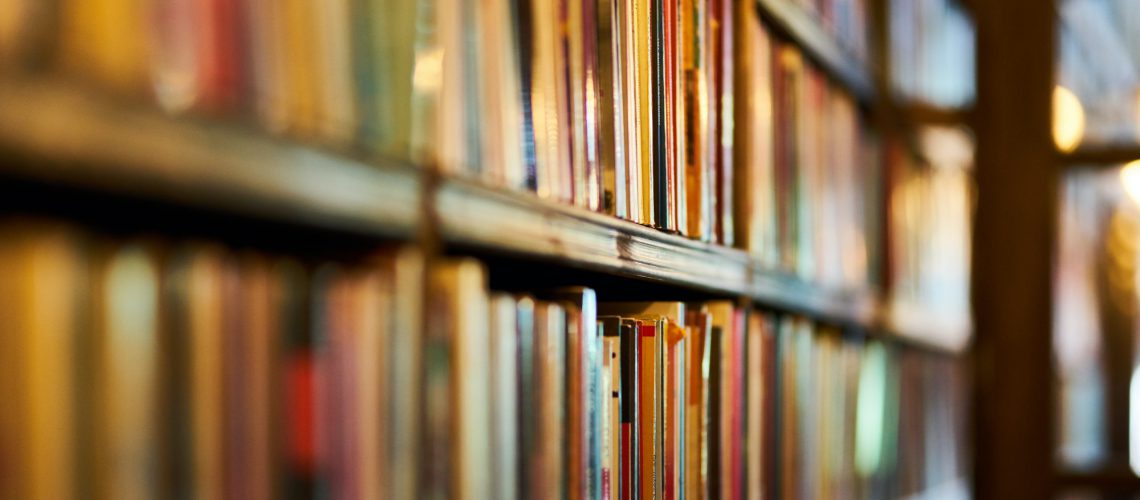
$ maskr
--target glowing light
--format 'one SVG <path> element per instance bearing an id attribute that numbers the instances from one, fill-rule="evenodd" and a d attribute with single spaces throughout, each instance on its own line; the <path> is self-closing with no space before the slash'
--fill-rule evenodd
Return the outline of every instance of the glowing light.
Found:
<path id="1" fill-rule="evenodd" d="M 1140 160 L 1135 160 L 1123 166 L 1120 172 L 1120 180 L 1125 191 L 1134 202 L 1140 204 Z"/>
<path id="2" fill-rule="evenodd" d="M 1129 460 L 1130 466 L 1135 474 L 1140 475 L 1140 366 L 1134 369 L 1130 382 L 1129 403 Z"/>
<path id="3" fill-rule="evenodd" d="M 1083 138 L 1086 122 L 1084 110 L 1077 96 L 1071 90 L 1059 85 L 1054 88 L 1053 97 L 1053 137 L 1057 148 L 1063 152 L 1069 152 L 1075 149 Z"/>

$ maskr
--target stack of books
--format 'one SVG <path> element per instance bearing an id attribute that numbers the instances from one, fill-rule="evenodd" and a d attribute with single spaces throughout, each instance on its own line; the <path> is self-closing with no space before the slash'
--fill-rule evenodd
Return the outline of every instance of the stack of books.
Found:
<path id="1" fill-rule="evenodd" d="M 964 371 L 954 360 L 911 350 L 896 349 L 879 342 L 844 339 L 826 327 L 817 326 L 804 318 L 786 317 L 779 324 L 779 414 L 781 430 L 778 446 L 780 470 L 779 498 L 904 498 L 955 485 L 966 475 L 965 454 Z"/>
<path id="2" fill-rule="evenodd" d="M 737 187 L 738 233 L 741 246 L 756 255 L 761 265 L 833 288 L 861 288 L 870 281 L 880 223 L 881 181 L 877 140 L 867 129 L 856 102 L 847 92 L 831 83 L 793 44 L 771 37 L 755 16 L 747 16 L 748 7 L 742 11 L 739 84 L 748 91 L 738 94 L 736 123 L 738 171 Z"/>

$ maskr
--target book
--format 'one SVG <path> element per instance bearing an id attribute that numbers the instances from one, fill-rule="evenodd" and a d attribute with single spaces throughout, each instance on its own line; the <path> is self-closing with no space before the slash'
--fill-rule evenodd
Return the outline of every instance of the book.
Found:
<path id="1" fill-rule="evenodd" d="M 0 482 L 0 496 L 7 498 L 65 498 L 73 495 L 82 473 L 75 467 L 78 457 L 74 445 L 80 435 L 74 381 L 78 374 L 74 361 L 82 354 L 78 347 L 87 298 L 71 291 L 83 290 L 93 263 L 85 250 L 85 236 L 73 227 L 55 222 L 8 218 L 0 226 L 0 268 L 6 278 L 0 281 L 0 307 L 6 320 L 0 323 L 0 391 L 7 403 L 0 405 L 0 440 L 11 445 L 0 447 L 0 470 L 7 479 Z"/>
<path id="2" fill-rule="evenodd" d="M 491 411 L 489 405 L 491 369 L 486 362 L 489 352 L 489 303 L 485 272 L 480 263 L 473 260 L 458 260 L 434 266 L 431 273 L 433 296 L 431 307 L 440 312 L 428 325 L 429 334 L 425 351 L 428 361 L 427 387 L 431 420 L 427 429 L 435 445 L 427 452 L 427 459 L 448 472 L 442 476 L 424 475 L 434 479 L 428 491 L 438 488 L 439 494 L 450 493 L 462 498 L 485 498 L 489 495 L 492 482 L 490 428 Z M 449 466 L 438 462 L 451 462 Z"/>
<path id="3" fill-rule="evenodd" d="M 603 396 L 604 418 L 603 457 L 602 498 L 622 498 L 623 459 L 623 424 L 622 413 L 624 396 L 626 389 L 622 384 L 622 319 L 617 316 L 604 316 L 599 318 L 603 335 L 602 365 L 603 375 Z"/>
<path id="4" fill-rule="evenodd" d="M 519 303 L 512 295 L 497 293 L 490 298 L 489 364 L 491 372 L 491 437 L 493 456 L 492 496 L 496 498 L 511 499 L 518 497 L 518 483 L 516 477 L 523 463 L 520 458 L 518 436 L 519 408 L 516 388 L 519 382 L 518 357 Z"/>
<path id="5" fill-rule="evenodd" d="M 637 412 L 640 406 L 641 389 L 639 381 L 640 363 L 640 326 L 636 320 L 621 318 L 621 382 L 623 389 L 621 407 L 622 444 L 621 471 L 621 499 L 631 499 L 640 496 L 640 476 L 638 472 L 641 466 L 640 455 L 640 426 Z"/>
<path id="6" fill-rule="evenodd" d="M 597 336 L 597 304 L 595 291 L 588 288 L 569 288 L 556 291 L 548 297 L 558 302 L 564 309 L 567 329 L 565 333 L 566 425 L 566 479 L 570 497 L 580 497 L 587 493 L 592 473 L 589 465 L 590 435 L 593 431 L 590 427 L 591 400 L 589 395 L 591 382 L 591 362 L 595 357 L 592 346 Z"/>
<path id="7" fill-rule="evenodd" d="M 537 461 L 531 465 L 537 470 L 537 478 L 533 484 L 536 497 L 543 492 L 557 492 L 564 496 L 568 490 L 565 453 L 567 449 L 566 422 L 566 334 L 567 322 L 565 309 L 556 303 L 542 303 L 536 306 L 536 322 L 535 341 L 537 390 L 538 394 Z"/>

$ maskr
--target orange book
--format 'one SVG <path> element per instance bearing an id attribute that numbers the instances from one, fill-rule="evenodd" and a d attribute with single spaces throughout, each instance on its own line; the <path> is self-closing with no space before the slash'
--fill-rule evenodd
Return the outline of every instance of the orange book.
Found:
<path id="1" fill-rule="evenodd" d="M 658 322 L 651 322 L 641 325 L 639 334 L 640 344 L 639 384 L 641 391 L 638 412 L 640 431 L 639 441 L 640 449 L 640 476 L 641 498 L 657 498 L 659 472 L 658 467 L 661 434 L 658 430 L 661 420 L 658 410 L 659 396 L 657 375 L 658 357 Z"/>
<path id="2" fill-rule="evenodd" d="M 80 492 L 72 491 L 79 477 L 76 470 L 77 410 L 73 390 L 76 373 L 77 326 L 86 305 L 75 292 L 85 286 L 90 263 L 83 251 L 82 237 L 67 226 L 43 222 L 7 219 L 0 222 L 0 290 L 0 342 L 0 416 L 0 468 L 0 498 L 38 500 L 69 498 Z"/>

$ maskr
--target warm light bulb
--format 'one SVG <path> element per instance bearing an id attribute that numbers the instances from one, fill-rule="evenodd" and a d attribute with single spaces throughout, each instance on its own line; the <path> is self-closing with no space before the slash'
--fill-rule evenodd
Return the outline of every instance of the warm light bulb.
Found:
<path id="1" fill-rule="evenodd" d="M 1121 167 L 1120 176 L 1120 180 L 1125 191 L 1134 202 L 1140 204 L 1140 160 L 1135 160 Z"/>
<path id="2" fill-rule="evenodd" d="M 1057 148 L 1063 152 L 1072 152 L 1082 140 L 1085 128 L 1085 114 L 1082 106 L 1076 95 L 1071 90 L 1059 85 L 1054 88 L 1053 97 L 1053 137 Z"/>

